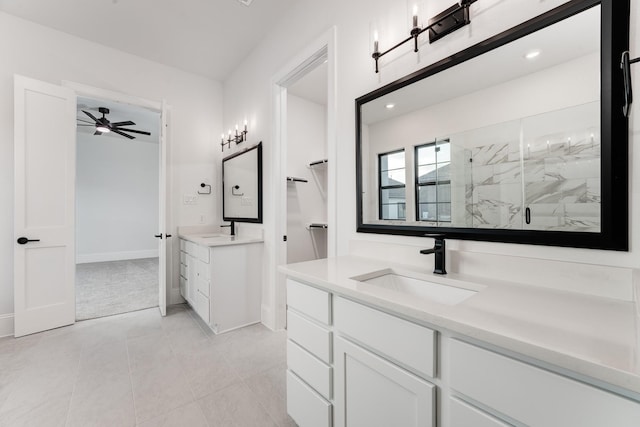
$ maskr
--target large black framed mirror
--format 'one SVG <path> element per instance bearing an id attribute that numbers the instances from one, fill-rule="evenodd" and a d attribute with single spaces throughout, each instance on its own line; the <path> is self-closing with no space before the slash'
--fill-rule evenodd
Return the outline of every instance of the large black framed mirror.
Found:
<path id="1" fill-rule="evenodd" d="M 231 155 L 223 159 L 222 164 L 223 215 L 223 220 L 230 221 L 256 223 L 262 223 L 263 210 L 262 191 L 263 184 L 262 179 L 262 142 L 247 149 Z"/>
<path id="2" fill-rule="evenodd" d="M 623 74 L 618 63 L 629 42 L 629 0 L 574 0 L 392 83 L 356 99 L 357 232 L 420 236 L 437 232 L 447 238 L 617 250 L 628 250 L 628 119 L 623 115 L 624 95 Z"/>

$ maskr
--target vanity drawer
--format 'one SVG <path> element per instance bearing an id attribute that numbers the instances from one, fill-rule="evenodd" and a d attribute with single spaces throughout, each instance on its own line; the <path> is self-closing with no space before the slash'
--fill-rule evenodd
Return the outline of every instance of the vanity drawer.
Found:
<path id="1" fill-rule="evenodd" d="M 332 424 L 332 405 L 324 399 L 311 388 L 290 371 L 287 371 L 287 412 L 296 423 L 298 425 L 304 427 L 330 427 Z"/>
<path id="2" fill-rule="evenodd" d="M 186 259 L 187 255 L 186 252 L 180 251 L 180 263 L 184 265 L 186 265 Z"/>
<path id="3" fill-rule="evenodd" d="M 456 398 L 450 398 L 450 427 L 467 427 L 471 426 L 476 427 L 510 427 L 509 425 L 478 409 Z"/>
<path id="4" fill-rule="evenodd" d="M 589 427 L 615 426 L 620 427 L 640 427 L 640 403 L 633 401 L 594 387 L 466 343 L 456 340 L 451 340 L 450 351 L 451 388 L 514 419 L 531 426 L 560 427 L 572 426 Z"/>
<path id="5" fill-rule="evenodd" d="M 287 314 L 287 326 L 288 338 L 296 343 L 326 363 L 331 363 L 331 332 L 310 320 L 306 319 L 288 309 Z"/>
<path id="6" fill-rule="evenodd" d="M 197 255 L 197 245 L 194 243 L 190 241 L 185 241 L 185 252 L 190 255 L 196 257 Z"/>
<path id="7" fill-rule="evenodd" d="M 180 251 L 186 252 L 186 240 L 182 239 L 180 239 L 179 242 L 179 247 Z"/>
<path id="8" fill-rule="evenodd" d="M 204 246 L 196 245 L 195 248 L 195 254 L 194 256 L 204 263 L 209 264 L 210 260 L 210 249 L 208 246 Z"/>
<path id="9" fill-rule="evenodd" d="M 433 330 L 343 298 L 337 297 L 334 302 L 334 321 L 336 330 L 371 348 L 375 351 L 424 376 L 433 378 L 435 374 L 435 340 L 436 334 Z"/>
<path id="10" fill-rule="evenodd" d="M 181 263 L 180 266 L 180 275 L 181 277 L 186 279 L 188 277 L 187 274 L 187 265 Z"/>
<path id="11" fill-rule="evenodd" d="M 287 344 L 287 367 L 324 397 L 327 399 L 331 399 L 332 368 L 321 361 L 292 341 L 288 339 Z"/>
<path id="12" fill-rule="evenodd" d="M 210 308 L 209 299 L 197 290 L 194 294 L 194 309 L 207 324 L 210 322 L 209 309 Z"/>
<path id="13" fill-rule="evenodd" d="M 327 292 L 321 290 L 298 282 L 291 279 L 287 279 L 287 305 L 326 325 L 331 324 L 331 295 Z"/>

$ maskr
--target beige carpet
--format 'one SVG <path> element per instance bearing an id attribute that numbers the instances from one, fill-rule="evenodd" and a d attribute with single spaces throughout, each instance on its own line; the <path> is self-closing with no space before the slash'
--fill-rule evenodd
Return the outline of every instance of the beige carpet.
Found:
<path id="1" fill-rule="evenodd" d="M 80 264 L 76 265 L 76 320 L 83 320 L 123 313 L 154 307 L 158 305 L 158 258 Z"/>

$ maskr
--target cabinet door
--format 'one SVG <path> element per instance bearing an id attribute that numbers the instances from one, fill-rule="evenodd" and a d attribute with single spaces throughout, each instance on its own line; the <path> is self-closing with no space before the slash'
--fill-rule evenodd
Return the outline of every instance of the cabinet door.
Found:
<path id="1" fill-rule="evenodd" d="M 435 426 L 435 386 L 378 356 L 338 336 L 335 341 L 335 367 L 336 371 L 335 386 L 335 427 L 428 427 Z"/>

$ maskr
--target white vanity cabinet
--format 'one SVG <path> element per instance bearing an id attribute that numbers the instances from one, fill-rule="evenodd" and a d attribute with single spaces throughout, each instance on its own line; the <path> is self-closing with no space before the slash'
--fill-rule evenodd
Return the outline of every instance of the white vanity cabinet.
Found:
<path id="1" fill-rule="evenodd" d="M 444 328 L 437 331 L 417 320 L 370 306 L 351 296 L 347 297 L 289 278 L 287 282 L 288 321 L 287 366 L 287 411 L 300 427 L 389 427 L 504 427 L 519 426 L 542 427 L 640 427 L 640 401 L 602 388 L 605 384 L 593 382 L 566 369 L 552 371 L 539 367 L 536 360 L 481 342 L 469 343 L 472 339 Z"/>
<path id="2" fill-rule="evenodd" d="M 261 289 L 262 243 L 254 243 L 211 246 L 200 245 L 184 239 L 180 239 L 180 288 L 181 294 L 194 310 L 211 328 L 216 334 L 260 322 Z"/>
<path id="3" fill-rule="evenodd" d="M 210 306 L 209 297 L 210 291 L 209 256 L 209 252 L 208 248 L 197 245 L 195 243 L 182 239 L 180 241 L 180 286 L 181 294 L 206 323 L 209 323 Z"/>
<path id="4" fill-rule="evenodd" d="M 331 293 L 288 279 L 287 288 L 287 412 L 300 427 L 332 427 L 333 407 L 331 400 L 333 396 L 333 375 L 332 316 Z"/>
<path id="5" fill-rule="evenodd" d="M 486 407 L 488 411 L 494 411 L 527 426 L 554 427 L 578 426 L 583 427 L 640 427 L 640 403 L 595 387 L 548 371 L 491 351 L 452 338 L 450 342 L 450 386 L 461 399 L 468 399 Z M 463 427 L 468 425 L 461 420 L 470 420 L 474 410 L 478 421 L 483 417 L 490 419 L 489 415 L 483 415 L 481 411 L 452 397 L 454 403 L 451 407 L 453 423 L 451 427 Z M 504 425 L 495 420 L 495 425 L 488 422 L 473 425 L 499 426 Z"/>
<path id="6" fill-rule="evenodd" d="M 321 289 L 288 279 L 287 284 L 287 328 L 288 332 L 287 353 L 287 412 L 300 427 L 332 426 L 341 427 L 435 426 L 435 386 L 426 379 L 435 375 L 435 331 L 360 304 L 335 296 Z"/>
<path id="7" fill-rule="evenodd" d="M 436 386 L 427 380 L 435 375 L 435 332 L 430 329 L 340 297 L 334 297 L 335 341 L 335 427 L 384 426 L 428 427 L 436 426 L 435 416 L 436 410 Z"/>

